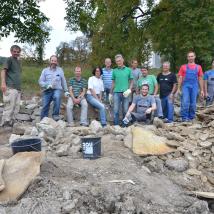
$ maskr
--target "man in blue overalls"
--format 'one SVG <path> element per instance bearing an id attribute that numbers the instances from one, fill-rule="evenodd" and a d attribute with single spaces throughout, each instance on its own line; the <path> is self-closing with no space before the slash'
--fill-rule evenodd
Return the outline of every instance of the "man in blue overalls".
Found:
<path id="1" fill-rule="evenodd" d="M 179 76 L 178 83 L 178 92 L 182 95 L 181 98 L 181 117 L 183 122 L 187 121 L 191 121 L 195 118 L 196 106 L 198 92 L 198 88 L 200 85 L 200 93 L 201 97 L 204 97 L 203 84 L 203 73 L 202 69 L 200 65 L 195 64 L 195 60 L 196 56 L 194 51 L 189 51 L 187 55 L 188 64 L 182 65 L 179 71 L 178 76 Z"/>
<path id="2" fill-rule="evenodd" d="M 205 72 L 204 77 L 204 87 L 205 93 L 206 103 L 207 107 L 208 105 L 212 105 L 214 100 L 214 60 L 213 58 L 212 65 L 212 69 L 208 71 Z"/>

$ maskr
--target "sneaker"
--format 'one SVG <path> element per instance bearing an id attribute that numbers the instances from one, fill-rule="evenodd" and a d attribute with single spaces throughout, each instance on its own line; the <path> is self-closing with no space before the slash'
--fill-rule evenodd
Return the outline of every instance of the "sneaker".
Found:
<path id="1" fill-rule="evenodd" d="M 80 126 L 87 127 L 90 125 L 86 124 L 80 123 Z"/>
<path id="2" fill-rule="evenodd" d="M 67 127 L 74 127 L 75 126 L 74 122 L 71 122 L 67 124 Z"/>

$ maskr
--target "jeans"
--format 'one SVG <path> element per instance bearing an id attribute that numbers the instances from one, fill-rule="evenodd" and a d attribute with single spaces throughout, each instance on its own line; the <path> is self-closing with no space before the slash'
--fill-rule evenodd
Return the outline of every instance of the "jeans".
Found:
<path id="1" fill-rule="evenodd" d="M 163 113 L 164 118 L 167 118 L 168 122 L 173 122 L 174 110 L 174 104 L 172 98 L 171 100 L 169 96 L 167 96 L 162 98 L 161 97 L 161 101 Z"/>
<path id="2" fill-rule="evenodd" d="M 91 94 L 87 94 L 86 99 L 91 105 L 99 110 L 100 118 L 100 119 L 102 126 L 105 126 L 107 124 L 106 120 L 106 116 L 105 107 L 103 103 L 102 103 L 98 100 L 92 95 Z"/>
<path id="3" fill-rule="evenodd" d="M 109 98 L 110 90 L 112 89 L 106 88 L 104 90 L 105 102 L 108 103 L 109 103 Z"/>
<path id="4" fill-rule="evenodd" d="M 198 91 L 198 84 L 191 84 L 193 85 L 188 84 L 184 84 L 182 88 L 181 106 L 181 117 L 183 121 L 186 121 L 191 120 L 195 118 L 196 106 Z"/>
<path id="5" fill-rule="evenodd" d="M 84 125 L 88 125 L 87 117 L 88 111 L 88 104 L 85 98 L 83 98 L 80 103 L 81 107 L 80 124 Z M 71 97 L 69 97 L 68 100 L 66 107 L 67 117 L 67 121 L 68 123 L 72 123 L 73 121 L 73 109 L 74 105 L 73 101 Z"/>
<path id="6" fill-rule="evenodd" d="M 43 117 L 48 117 L 49 107 L 50 109 L 50 104 L 53 100 L 54 105 L 53 108 L 53 112 L 52 116 L 55 121 L 59 120 L 59 116 L 61 101 L 62 94 L 62 90 L 58 89 L 48 89 L 50 90 L 45 90 L 42 95 L 42 104 L 41 119 L 45 118 Z"/>
<path id="7" fill-rule="evenodd" d="M 128 110 L 129 106 L 129 97 L 124 98 L 122 91 L 121 93 L 115 92 L 113 96 L 114 106 L 114 125 L 119 125 L 119 116 L 120 106 L 122 102 L 123 108 L 122 110 L 123 114 L 123 118 L 124 118 Z"/>
<path id="8" fill-rule="evenodd" d="M 156 96 L 154 96 L 156 104 L 157 109 L 155 110 L 154 115 L 156 117 L 163 117 L 163 112 L 160 98 Z"/>

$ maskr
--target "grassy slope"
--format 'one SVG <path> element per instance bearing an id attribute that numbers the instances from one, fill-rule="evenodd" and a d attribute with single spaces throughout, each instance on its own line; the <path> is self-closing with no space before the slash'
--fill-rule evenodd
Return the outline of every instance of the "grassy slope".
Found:
<path id="1" fill-rule="evenodd" d="M 40 92 L 40 88 L 38 84 L 38 80 L 40 76 L 42 69 L 46 66 L 37 66 L 33 65 L 35 66 L 23 66 L 22 69 L 22 88 L 25 96 L 30 97 L 28 96 L 39 94 Z M 63 68 L 67 82 L 73 75 L 74 77 L 74 71 L 73 73 L 74 67 L 70 66 L 71 67 L 68 66 L 64 67 Z M 87 68 L 83 68 L 82 76 L 87 79 L 91 76 L 91 69 Z M 156 69 L 153 69 L 149 72 L 152 74 L 158 75 L 156 74 L 160 71 Z M 2 95 L 0 91 L 0 100 L 2 100 Z"/>

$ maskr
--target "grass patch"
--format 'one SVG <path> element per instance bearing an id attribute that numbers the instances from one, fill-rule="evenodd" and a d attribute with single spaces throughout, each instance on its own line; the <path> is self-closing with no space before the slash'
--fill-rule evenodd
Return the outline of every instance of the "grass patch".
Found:
<path id="1" fill-rule="evenodd" d="M 38 82 L 40 76 L 42 71 L 45 67 L 45 65 L 34 65 L 30 66 L 25 65 L 23 66 L 22 67 L 22 89 L 24 93 L 24 95 L 28 97 L 31 96 L 39 94 L 41 90 L 39 85 Z M 74 66 L 63 66 L 64 73 L 67 81 L 68 82 L 70 78 L 74 76 Z M 88 67 L 86 66 L 82 68 L 82 76 L 87 79 L 92 75 L 92 70 Z M 156 75 L 161 71 L 158 69 L 151 69 L 150 72 L 150 74 L 152 74 Z M 2 94 L 0 90 L 0 101 L 2 101 Z"/>

